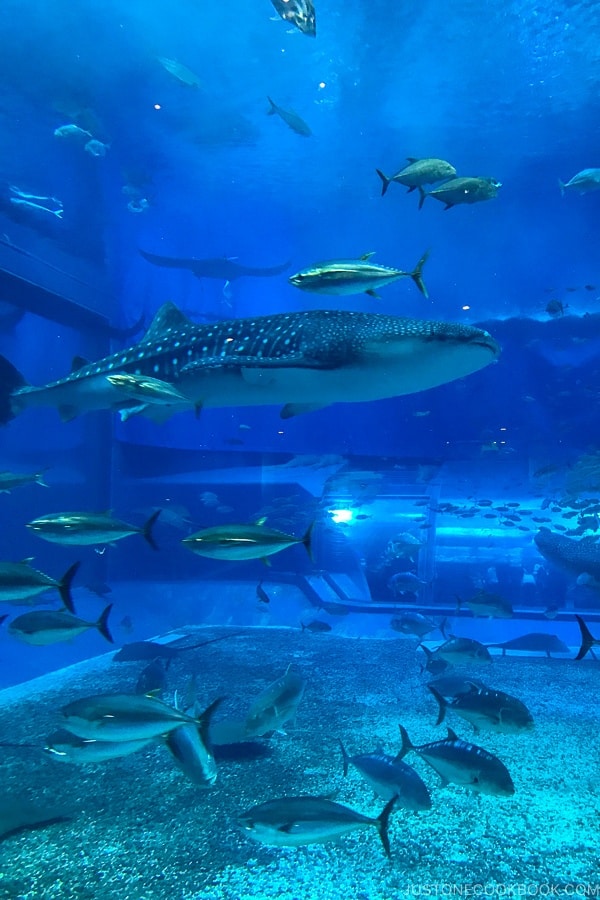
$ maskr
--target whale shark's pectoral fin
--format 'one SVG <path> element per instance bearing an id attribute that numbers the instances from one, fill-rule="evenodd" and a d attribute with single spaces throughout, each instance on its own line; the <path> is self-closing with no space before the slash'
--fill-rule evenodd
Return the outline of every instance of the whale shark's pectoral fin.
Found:
<path id="1" fill-rule="evenodd" d="M 58 407 L 58 411 L 62 422 L 68 422 L 79 416 L 80 410 L 77 406 L 73 405 L 66 404 L 62 404 Z"/>
<path id="2" fill-rule="evenodd" d="M 245 383 L 249 385 L 261 387 L 267 387 L 273 384 L 275 380 L 275 370 L 267 368 L 242 367 L 241 371 L 241 375 Z"/>
<path id="3" fill-rule="evenodd" d="M 315 411 L 323 408 L 328 404 L 292 403 L 288 403 L 281 409 L 280 416 L 283 419 L 291 418 L 301 414 Z"/>

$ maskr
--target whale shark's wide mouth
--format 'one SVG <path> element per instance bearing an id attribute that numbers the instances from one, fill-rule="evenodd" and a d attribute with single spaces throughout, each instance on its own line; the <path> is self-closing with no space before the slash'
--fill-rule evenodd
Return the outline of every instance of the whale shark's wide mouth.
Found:
<path id="1" fill-rule="evenodd" d="M 458 344 L 481 347 L 489 351 L 495 357 L 500 356 L 501 348 L 497 341 L 486 330 L 460 325 L 452 326 L 447 324 L 440 328 L 434 326 L 428 336 L 429 340 L 454 342 Z"/>

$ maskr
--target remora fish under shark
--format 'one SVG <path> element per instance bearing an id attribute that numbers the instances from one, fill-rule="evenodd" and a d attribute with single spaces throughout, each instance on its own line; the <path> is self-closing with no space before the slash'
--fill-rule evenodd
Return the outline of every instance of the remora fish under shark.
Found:
<path id="1" fill-rule="evenodd" d="M 190 401 L 170 406 L 143 405 L 137 412 L 162 422 L 178 411 L 208 407 L 283 405 L 283 419 L 338 402 L 358 402 L 376 400 L 417 392 L 461 378 L 490 364 L 500 353 L 498 344 L 486 331 L 463 324 L 420 320 L 368 313 L 330 310 L 311 310 L 203 324 L 193 323 L 170 302 L 160 309 L 140 344 L 74 370 L 70 375 L 40 387 L 30 387 L 10 362 L 0 355 L 0 423 L 4 423 L 30 407 L 55 406 L 65 421 L 83 412 L 102 409 L 121 410 L 140 403 L 127 398 L 106 377 L 120 372 L 152 376 L 171 384 Z"/>

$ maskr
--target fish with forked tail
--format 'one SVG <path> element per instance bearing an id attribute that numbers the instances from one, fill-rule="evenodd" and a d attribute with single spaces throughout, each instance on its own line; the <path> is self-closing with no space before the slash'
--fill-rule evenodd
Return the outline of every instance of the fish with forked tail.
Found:
<path id="1" fill-rule="evenodd" d="M 444 721 L 447 709 L 453 711 L 470 723 L 476 733 L 483 729 L 505 734 L 514 733 L 533 728 L 533 719 L 530 712 L 522 701 L 504 692 L 491 689 L 471 682 L 468 690 L 461 691 L 449 701 L 430 683 L 428 689 L 437 701 L 439 708 L 439 713 L 436 726 Z"/>
<path id="2" fill-rule="evenodd" d="M 276 115 L 280 117 L 291 130 L 300 135 L 307 137 L 312 135 L 312 131 L 306 122 L 296 113 L 292 110 L 288 110 L 278 105 L 269 97 L 267 97 L 270 107 L 268 111 L 268 115 Z"/>
<path id="3" fill-rule="evenodd" d="M 351 831 L 368 826 L 376 827 L 387 856 L 391 856 L 388 835 L 388 820 L 396 801 L 395 796 L 390 799 L 379 816 L 374 818 L 363 815 L 343 805 L 322 797 L 299 796 L 271 800 L 250 809 L 238 817 L 238 825 L 250 837 L 263 844 L 282 847 L 295 847 L 335 840 Z"/>
<path id="4" fill-rule="evenodd" d="M 408 165 L 404 167 L 393 175 L 388 177 L 381 170 L 375 169 L 382 182 L 382 189 L 381 196 L 385 195 L 390 184 L 394 182 L 406 186 L 409 193 L 424 185 L 455 177 L 457 173 L 455 168 L 447 161 L 436 158 L 427 158 L 421 159 L 408 156 Z"/>
<path id="5" fill-rule="evenodd" d="M 514 783 L 505 765 L 495 756 L 483 748 L 460 739 L 452 729 L 448 727 L 448 733 L 445 739 L 418 746 L 413 745 L 404 727 L 399 725 L 402 743 L 398 758 L 402 759 L 408 752 L 414 751 L 431 766 L 442 777 L 444 787 L 449 783 L 455 783 L 475 792 L 501 796 L 512 796 L 515 791 Z"/>
<path id="6" fill-rule="evenodd" d="M 79 562 L 74 563 L 58 581 L 30 566 L 31 558 L 17 563 L 7 562 L 0 562 L 0 602 L 5 602 L 15 605 L 29 605 L 35 597 L 52 589 L 58 590 L 64 606 L 69 612 L 74 613 L 74 607 L 71 592 L 71 586 L 75 575 L 80 566 Z"/>
<path id="7" fill-rule="evenodd" d="M 501 349 L 486 331 L 467 325 L 338 310 L 311 310 L 196 325 L 169 302 L 160 309 L 140 344 L 75 370 L 65 377 L 40 387 L 27 386 L 23 377 L 5 357 L 0 356 L 0 424 L 33 407 L 56 407 L 65 422 L 86 411 L 104 409 L 119 410 L 140 404 L 123 396 L 122 392 L 108 381 L 107 376 L 118 373 L 148 374 L 170 384 L 187 398 L 187 404 L 167 406 L 149 405 L 141 414 L 163 422 L 175 412 L 210 407 L 283 405 L 283 419 L 337 403 L 367 402 L 418 392 L 465 377 L 495 361 Z"/>
<path id="8" fill-rule="evenodd" d="M 108 627 L 108 617 L 112 608 L 110 603 L 104 610 L 96 622 L 87 621 L 66 610 L 34 610 L 19 616 L 10 622 L 8 632 L 14 637 L 28 644 L 39 646 L 46 646 L 59 642 L 71 640 L 78 635 L 90 629 L 96 629 L 109 643 L 114 643 L 113 639 Z"/>
<path id="9" fill-rule="evenodd" d="M 67 546 L 73 545 L 84 546 L 112 543 L 134 534 L 140 534 L 154 550 L 158 549 L 153 533 L 153 528 L 161 512 L 160 508 L 152 514 L 143 526 L 139 527 L 114 518 L 108 514 L 101 514 L 73 512 L 51 514 L 39 517 L 31 522 L 26 527 L 45 540 Z"/>
<path id="10" fill-rule="evenodd" d="M 581 646 L 575 658 L 577 660 L 581 660 L 591 651 L 593 655 L 593 647 L 600 646 L 600 638 L 595 638 L 591 633 L 587 625 L 579 615 L 576 615 L 575 617 L 580 629 L 581 637 Z"/>
<path id="11" fill-rule="evenodd" d="M 413 271 L 409 272 L 375 264 L 369 261 L 374 252 L 367 253 L 357 259 L 337 260 L 326 261 L 300 271 L 288 279 L 289 283 L 303 290 L 315 293 L 345 296 L 363 292 L 378 299 L 377 289 L 405 277 L 410 277 L 420 292 L 428 299 L 428 292 L 422 277 L 422 270 L 429 256 L 428 250 L 419 260 Z"/>

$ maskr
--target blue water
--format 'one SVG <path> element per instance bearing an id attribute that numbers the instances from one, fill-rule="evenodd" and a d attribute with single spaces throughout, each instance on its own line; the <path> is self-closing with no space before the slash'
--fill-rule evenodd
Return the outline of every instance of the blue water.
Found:
<path id="1" fill-rule="evenodd" d="M 48 467 L 49 492 L 30 485 L 2 498 L 4 560 L 35 556 L 35 565 L 57 578 L 76 557 L 84 561 L 78 584 L 129 585 L 112 618 L 130 616 L 140 637 L 219 614 L 207 603 L 148 613 L 144 585 L 211 582 L 223 586 L 223 621 L 255 621 L 254 586 L 264 574 L 261 562 L 226 567 L 192 557 L 180 545 L 181 538 L 200 525 L 253 521 L 266 509 L 271 525 L 300 535 L 314 518 L 320 523 L 317 568 L 347 573 L 361 600 L 394 601 L 380 557 L 397 530 L 419 534 L 415 496 L 470 505 L 478 498 L 513 499 L 538 511 L 542 497 L 565 495 L 565 472 L 596 447 L 600 293 L 595 237 L 599 195 L 560 194 L 557 183 L 596 163 L 598 9 L 593 5 L 459 4 L 451 12 L 435 1 L 401 11 L 380 3 L 318 4 L 315 41 L 280 20 L 269 2 L 227 4 L 115 2 L 48 5 L 34 1 L 10 4 L 1 37 L 3 198 L 1 262 L 6 271 L 6 324 L 0 335 L 0 349 L 36 385 L 65 374 L 75 353 L 94 360 L 139 338 L 111 338 L 104 327 L 127 328 L 141 318 L 148 324 L 160 304 L 171 299 L 196 321 L 325 307 L 482 324 L 498 339 L 503 352 L 497 363 L 463 380 L 395 400 L 331 407 L 282 422 L 276 408 L 206 410 L 157 425 L 138 417 L 124 423 L 98 412 L 64 424 L 48 409 L 25 415 L 2 432 L 2 468 L 26 472 Z M 530 539 L 535 530 L 502 532 L 477 516 L 459 523 L 431 522 L 426 554 L 402 564 L 426 579 L 426 605 L 448 605 L 454 592 L 499 584 L 493 569 L 509 560 L 509 574 L 500 585 L 523 608 L 567 607 L 573 580 L 554 572 L 542 587 L 518 580 L 543 562 Z M 431 299 L 425 300 L 407 279 L 382 289 L 380 300 L 366 296 L 322 297 L 295 290 L 284 275 L 269 278 L 197 279 L 190 271 L 152 266 L 139 255 L 139 250 L 172 257 L 231 257 L 243 265 L 269 267 L 289 261 L 288 275 L 315 261 L 376 251 L 376 261 L 409 270 L 426 248 L 432 251 L 424 272 Z M 135 537 L 108 549 L 66 548 L 39 541 L 21 526 L 44 511 L 108 509 L 139 524 L 154 508 L 175 509 L 175 520 L 158 523 L 159 554 Z M 503 184 L 496 200 L 447 210 L 430 198 L 419 212 L 417 195 L 394 183 L 382 199 L 375 167 L 394 173 L 410 155 L 450 159 L 460 174 L 491 176 Z M 7 642 L 11 682 L 102 648 L 93 632 L 72 646 L 42 649 L 27 656 Z M 64 217 L 10 215 L 10 187 L 62 201 Z M 312 567 L 301 547 L 275 558 L 272 572 L 303 576 Z M 79 138 L 56 138 L 54 129 L 74 122 L 104 143 L 105 156 L 92 156 Z M 299 136 L 268 111 L 267 95 L 308 122 L 313 136 Z M 161 66 L 161 57 L 182 63 L 196 85 L 185 84 Z M 227 591 L 244 582 L 251 600 L 227 610 Z M 338 471 L 378 476 L 364 498 L 360 474 L 344 482 L 329 481 Z M 285 604 L 273 605 L 258 618 L 275 624 L 289 617 Z M 539 482 L 531 474 L 548 463 L 559 467 L 555 482 Z M 387 620 L 372 616 L 359 627 L 382 634 Z M 77 600 L 91 614 L 104 603 L 88 593 Z M 574 603 L 593 610 L 597 595 L 588 589 Z M 331 528 L 334 508 L 350 509 L 349 520 Z M 562 302 L 565 312 L 554 319 L 545 309 L 551 298 Z M 217 492 L 220 512 L 199 499 L 205 490 Z M 48 291 L 32 301 L 27 281 Z M 81 320 L 81 308 L 104 319 Z M 276 508 L 287 499 L 294 515 Z M 10 320 L 13 300 L 22 319 Z"/>

